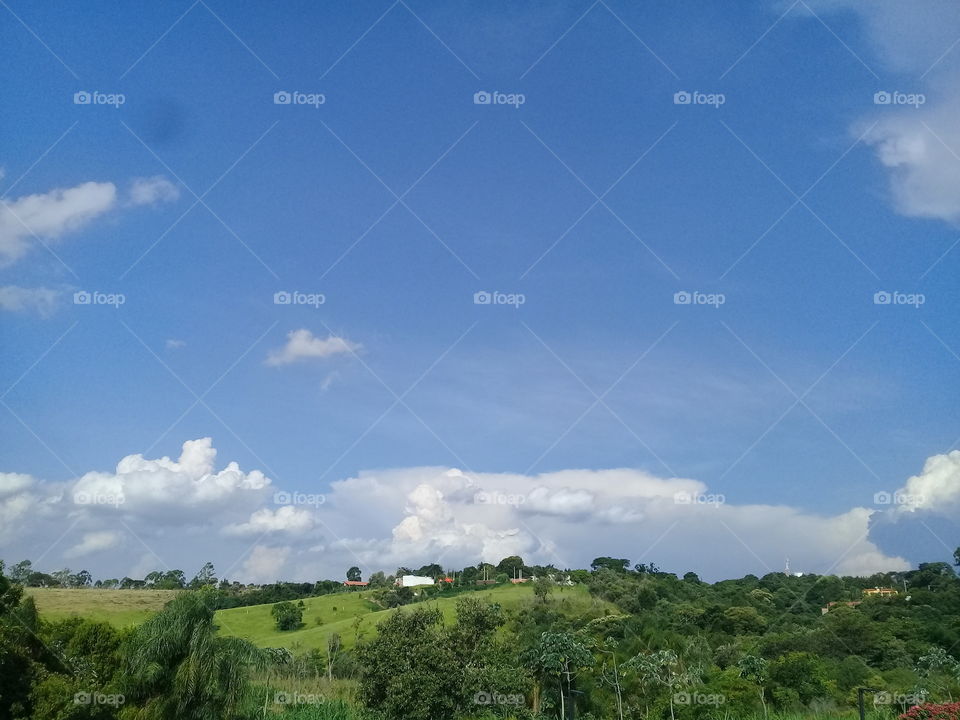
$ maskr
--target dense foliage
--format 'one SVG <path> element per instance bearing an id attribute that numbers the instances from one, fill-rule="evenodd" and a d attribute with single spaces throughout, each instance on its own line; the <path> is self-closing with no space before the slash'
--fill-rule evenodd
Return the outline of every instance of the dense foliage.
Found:
<path id="1" fill-rule="evenodd" d="M 231 595 L 207 565 L 165 609 L 135 629 L 122 631 L 80 617 L 50 623 L 38 614 L 32 600 L 0 570 L 0 718 L 14 720 L 357 720 L 488 718 L 692 720 L 696 718 L 855 717 L 858 691 L 866 697 L 868 714 L 876 720 L 960 720 L 960 581 L 949 563 L 927 563 L 912 571 L 861 578 L 773 573 L 707 584 L 691 572 L 680 578 L 649 563 L 632 566 L 625 558 L 597 557 L 589 571 L 529 567 L 514 556 L 496 566 L 484 564 L 455 573 L 456 580 L 430 588 L 394 588 L 390 576 L 372 577 L 367 596 L 382 607 L 396 607 L 372 634 L 355 632 L 356 646 L 344 646 L 338 633 L 330 631 L 323 648 L 304 652 L 261 648 L 217 634 L 215 612 Z M 472 592 L 486 587 L 498 580 L 535 578 L 527 600 L 507 611 Z M 293 599 L 281 599 L 270 609 L 279 628 L 301 627 L 302 610 Z M 574 583 L 587 586 L 594 603 L 570 603 L 564 591 Z M 429 599 L 439 596 L 458 596 L 454 615 L 446 618 Z M 447 577 L 439 565 L 419 569 Z"/>

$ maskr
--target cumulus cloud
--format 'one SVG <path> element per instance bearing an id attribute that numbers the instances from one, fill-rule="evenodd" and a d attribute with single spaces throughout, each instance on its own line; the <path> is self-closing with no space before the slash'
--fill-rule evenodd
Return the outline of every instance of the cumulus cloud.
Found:
<path id="1" fill-rule="evenodd" d="M 61 295 L 60 291 L 44 287 L 32 288 L 27 288 L 11 285 L 9 286 L 0 286 L 0 310 L 15 312 L 32 312 L 46 318 L 53 313 Z"/>
<path id="2" fill-rule="evenodd" d="M 960 35 L 960 5 L 952 0 L 927 0 L 907 4 L 896 0 L 808 0 L 807 6 L 818 14 L 853 13 L 865 28 L 869 47 L 859 52 L 884 76 L 883 70 L 893 72 L 878 83 L 877 91 L 923 94 L 927 102 L 919 107 L 889 105 L 870 112 L 852 129 L 856 138 L 876 122 L 864 139 L 873 148 L 879 161 L 889 171 L 892 200 L 897 211 L 907 216 L 937 219 L 953 223 L 960 222 L 960 86 L 960 48 L 955 47 L 956 38 Z"/>
<path id="3" fill-rule="evenodd" d="M 265 362 L 271 366 L 280 366 L 302 361 L 310 360 L 323 359 L 345 353 L 353 353 L 361 349 L 361 345 L 341 337 L 330 335 L 326 338 L 315 337 L 309 329 L 298 329 L 288 333 L 286 343 L 283 347 L 270 351 Z"/>
<path id="4" fill-rule="evenodd" d="M 179 460 L 173 460 L 166 456 L 155 460 L 146 459 L 140 454 L 130 455 L 120 460 L 114 472 L 91 471 L 85 474 L 74 483 L 72 490 L 73 504 L 91 512 L 112 512 L 118 509 L 125 515 L 151 519 L 171 526 L 188 523 L 215 513 L 219 516 L 246 514 L 264 503 L 271 481 L 259 470 L 243 473 L 236 462 L 230 462 L 221 471 L 215 471 L 216 450 L 210 437 L 184 442 Z"/>
<path id="5" fill-rule="evenodd" d="M 894 496 L 897 501 L 893 508 L 900 513 L 922 510 L 935 510 L 955 516 L 960 513 L 960 451 L 955 450 L 945 454 L 938 454 L 927 459 L 920 474 L 910 477 L 905 484 Z"/>
<path id="6" fill-rule="evenodd" d="M 226 535 L 261 535 L 277 533 L 287 533 L 293 535 L 304 535 L 313 530 L 315 526 L 313 514 L 305 509 L 287 505 L 279 508 L 275 511 L 268 508 L 264 508 L 251 514 L 248 522 L 229 525 L 223 530 Z"/>
<path id="7" fill-rule="evenodd" d="M 11 202 L 0 205 L 0 264 L 8 265 L 19 259 L 28 251 L 28 239 L 35 235 L 44 240 L 55 240 L 70 232 L 76 231 L 113 208 L 116 203 L 116 188 L 113 183 L 91 181 L 69 188 L 58 188 L 45 193 L 22 196 Z"/>
<path id="8" fill-rule="evenodd" d="M 151 205 L 162 202 L 172 202 L 177 200 L 180 195 L 179 187 L 163 176 L 159 175 L 154 177 L 137 178 L 133 180 L 129 193 L 129 202 L 133 205 Z"/>
<path id="9" fill-rule="evenodd" d="M 309 508 L 276 500 L 284 496 L 261 471 L 242 471 L 234 461 L 218 470 L 217 453 L 209 437 L 185 442 L 178 458 L 147 459 L 138 454 L 124 457 L 113 472 L 94 471 L 64 483 L 46 483 L 20 473 L 0 473 L 0 556 L 23 558 L 41 543 L 68 533 L 57 551 L 62 559 L 81 558 L 92 572 L 108 578 L 134 566 L 197 568 L 208 558 L 232 578 L 244 581 L 303 580 L 340 576 L 346 566 L 359 565 L 365 572 L 435 562 L 454 568 L 516 554 L 533 563 L 552 563 L 560 567 L 585 567 L 595 556 L 612 554 L 640 562 L 652 561 L 675 572 L 695 571 L 708 580 L 780 570 L 787 556 L 796 570 L 860 575 L 910 567 L 904 556 L 879 545 L 874 534 L 877 517 L 917 516 L 920 512 L 955 516 L 960 496 L 960 451 L 931 457 L 918 475 L 905 480 L 902 492 L 924 496 L 923 508 L 854 508 L 827 515 L 784 505 L 759 505 L 713 493 L 705 483 L 690 478 L 659 477 L 637 469 L 575 469 L 532 475 L 512 473 L 475 473 L 448 467 L 418 467 L 364 472 L 332 483 L 323 502 Z M 911 561 L 933 559 L 910 552 Z M 278 546 L 261 539 L 284 538 Z M 247 554 L 252 537 L 257 545 Z"/>
<path id="10" fill-rule="evenodd" d="M 115 547 L 120 541 L 120 534 L 110 531 L 100 531 L 96 532 L 85 533 L 80 543 L 72 547 L 64 553 L 64 557 L 69 558 L 79 558 Z"/>

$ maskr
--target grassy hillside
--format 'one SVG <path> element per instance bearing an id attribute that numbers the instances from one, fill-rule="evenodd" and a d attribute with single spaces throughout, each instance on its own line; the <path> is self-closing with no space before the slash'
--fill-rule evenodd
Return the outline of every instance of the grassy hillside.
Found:
<path id="1" fill-rule="evenodd" d="M 36 588 L 25 588 L 26 594 L 34 599 L 41 616 L 48 620 L 59 620 L 75 616 L 79 616 L 96 621 L 106 622 L 116 627 L 124 627 L 141 623 L 163 607 L 179 591 L 173 590 L 110 590 L 88 589 Z"/>
<path id="2" fill-rule="evenodd" d="M 305 598 L 304 625 L 300 630 L 282 632 L 277 630 L 270 614 L 271 604 L 218 611 L 216 619 L 223 634 L 243 637 L 260 646 L 304 649 L 325 648 L 328 636 L 335 632 L 339 634 L 345 649 L 355 645 L 358 634 L 369 637 L 375 632 L 376 625 L 384 619 L 391 610 L 382 610 L 368 600 L 369 591 Z M 502 585 L 468 595 L 498 603 L 506 610 L 516 609 L 527 603 L 534 602 L 532 587 L 528 585 Z M 592 598 L 584 585 L 555 591 L 548 602 L 573 615 L 578 615 L 598 605 L 613 608 L 608 603 Z M 455 617 L 456 599 L 463 595 L 440 598 L 410 607 L 434 606 L 440 609 L 446 622 L 452 622 Z M 317 623 L 318 616 L 323 624 Z"/>

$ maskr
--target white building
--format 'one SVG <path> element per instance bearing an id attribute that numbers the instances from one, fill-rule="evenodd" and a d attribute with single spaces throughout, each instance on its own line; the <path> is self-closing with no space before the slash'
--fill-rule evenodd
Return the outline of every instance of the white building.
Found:
<path id="1" fill-rule="evenodd" d="M 405 575 L 396 579 L 395 584 L 401 587 L 412 587 L 430 585 L 434 585 L 434 580 L 430 577 L 410 575 Z"/>

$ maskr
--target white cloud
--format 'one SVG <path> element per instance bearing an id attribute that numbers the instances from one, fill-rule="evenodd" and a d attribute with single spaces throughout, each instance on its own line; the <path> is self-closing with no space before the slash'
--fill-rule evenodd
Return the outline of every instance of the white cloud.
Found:
<path id="1" fill-rule="evenodd" d="M 8 286 L 0 286 L 0 310 L 15 312 L 34 312 L 43 317 L 47 317 L 52 314 L 56 307 L 60 296 L 60 291 L 42 287 L 36 288 L 27 288 L 12 285 Z"/>
<path id="2" fill-rule="evenodd" d="M 953 223 L 960 222 L 960 122 L 960 54 L 953 46 L 960 33 L 960 5 L 953 0 L 928 0 L 906 4 L 898 0 L 809 0 L 808 6 L 819 15 L 851 11 L 865 28 L 869 47 L 858 51 L 883 79 L 878 79 L 875 91 L 925 94 L 926 103 L 917 108 L 909 106 L 877 108 L 853 128 L 857 138 L 873 123 L 878 123 L 865 137 L 883 166 L 889 170 L 892 201 L 897 211 L 907 216 L 937 219 Z"/>
<path id="3" fill-rule="evenodd" d="M 119 544 L 120 536 L 118 533 L 110 531 L 99 531 L 97 532 L 85 533 L 81 542 L 74 546 L 64 553 L 64 557 L 69 558 L 78 558 L 112 548 Z"/>
<path id="4" fill-rule="evenodd" d="M 960 516 L 960 451 L 955 450 L 948 453 L 932 456 L 926 460 L 920 474 L 910 477 L 902 488 L 894 496 L 903 500 L 894 506 L 899 513 L 921 510 L 936 510 L 954 517 Z"/>
<path id="5" fill-rule="evenodd" d="M 44 240 L 53 240 L 77 230 L 114 207 L 116 203 L 116 188 L 113 183 L 86 182 L 71 188 L 54 189 L 46 193 L 23 196 L 11 202 L 0 205 L 0 265 L 8 265 L 22 257 L 28 250 L 30 238 L 34 235 Z"/>
<path id="6" fill-rule="evenodd" d="M 223 529 L 226 535 L 260 535 L 276 533 L 288 533 L 292 535 L 303 535 L 312 531 L 315 526 L 313 514 L 305 509 L 287 505 L 279 508 L 275 511 L 268 508 L 258 510 L 251 514 L 248 522 L 229 525 Z"/>
<path id="7" fill-rule="evenodd" d="M 251 582 L 268 583 L 288 577 L 284 572 L 284 567 L 291 552 L 291 547 L 287 546 L 277 547 L 270 547 L 262 545 L 256 545 L 244 563 L 242 572 L 243 576 Z"/>
<path id="8" fill-rule="evenodd" d="M 91 557 L 84 565 L 98 575 L 111 578 L 140 563 L 145 544 L 155 556 L 147 566 L 184 568 L 188 575 L 209 559 L 233 579 L 271 581 L 281 578 L 301 580 L 340 576 L 345 568 L 357 564 L 367 572 L 437 561 L 449 568 L 520 554 L 529 562 L 584 568 L 595 556 L 610 555 L 651 562 L 678 573 L 693 570 L 708 580 L 781 569 L 786 556 L 797 571 L 864 574 L 909 567 L 906 559 L 883 551 L 869 535 L 875 520 L 900 511 L 856 508 L 833 514 L 819 514 L 784 505 L 755 505 L 715 496 L 715 503 L 676 503 L 676 496 L 711 499 L 707 485 L 694 479 L 658 477 L 636 469 L 568 470 L 532 475 L 509 473 L 470 473 L 447 467 L 419 467 L 365 472 L 332 483 L 322 504 L 312 507 L 272 504 L 275 487 L 260 471 L 243 472 L 234 461 L 217 470 L 216 452 L 209 437 L 186 442 L 177 460 L 128 455 L 110 472 L 94 471 L 68 483 L 45 483 L 19 473 L 0 474 L 0 555 L 21 559 L 70 529 L 61 558 L 50 557 L 51 567 L 70 557 Z M 923 510 L 955 516 L 960 496 L 960 451 L 930 458 L 919 475 L 905 481 L 904 491 L 930 498 Z M 236 570 L 231 569 L 245 554 L 251 537 L 287 537 L 279 547 L 260 543 Z M 118 542 L 131 530 L 137 534 L 137 542 Z"/>
<path id="9" fill-rule="evenodd" d="M 166 349 L 170 350 L 174 350 L 179 349 L 186 346 L 186 342 L 182 340 L 176 339 L 167 339 L 165 343 Z"/>
<path id="10" fill-rule="evenodd" d="M 210 437 L 184 442 L 178 461 L 165 457 L 150 461 L 139 454 L 126 456 L 118 464 L 115 472 L 92 471 L 85 474 L 73 485 L 71 497 L 75 505 L 91 511 L 113 512 L 118 507 L 124 514 L 135 515 L 171 525 L 191 522 L 214 513 L 220 516 L 247 514 L 265 502 L 271 482 L 261 471 L 242 472 L 236 462 L 230 462 L 221 471 L 215 471 L 216 450 Z"/>
<path id="11" fill-rule="evenodd" d="M 162 175 L 145 178 L 137 178 L 133 180 L 129 194 L 129 202 L 133 205 L 151 205 L 161 202 L 174 202 L 180 197 L 180 188 Z"/>
<path id="12" fill-rule="evenodd" d="M 341 337 L 331 335 L 326 338 L 315 337 L 308 329 L 298 329 L 288 333 L 286 344 L 281 348 L 270 351 L 266 360 L 266 364 L 272 366 L 279 366 L 312 359 L 322 359 L 345 353 L 353 353 L 361 349 L 361 345 Z"/>

